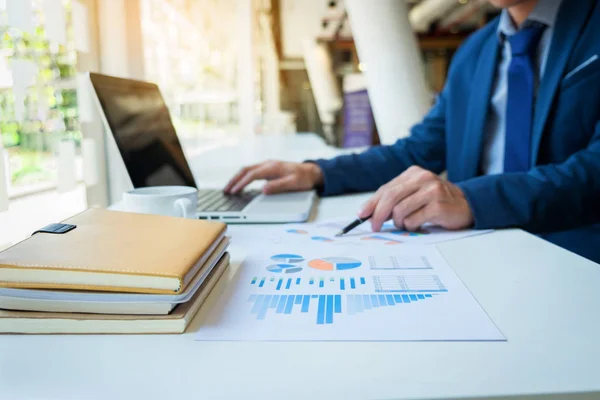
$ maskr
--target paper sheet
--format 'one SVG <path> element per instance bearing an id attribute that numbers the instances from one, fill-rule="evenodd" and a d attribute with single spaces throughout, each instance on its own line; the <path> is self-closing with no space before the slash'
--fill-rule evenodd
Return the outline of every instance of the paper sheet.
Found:
<path id="1" fill-rule="evenodd" d="M 6 10 L 8 18 L 8 22 L 9 26 L 19 29 L 24 32 L 29 32 L 33 33 L 34 28 L 32 4 L 30 0 L 6 0 Z"/>
<path id="2" fill-rule="evenodd" d="M 239 273 L 201 325 L 195 340 L 254 341 L 504 341 L 504 337 L 436 249 L 432 246 L 411 246 L 375 249 L 335 249 L 325 244 L 317 243 L 309 245 L 291 245 L 271 246 L 269 250 L 252 255 L 241 265 Z"/>
<path id="3" fill-rule="evenodd" d="M 322 222 L 263 227 L 261 235 L 244 227 L 239 229 L 233 237 L 234 243 L 255 247 L 261 247 L 284 243 L 310 245 L 314 243 L 326 244 L 330 246 L 343 246 L 348 248 L 369 247 L 383 248 L 388 247 L 397 247 L 401 245 L 412 244 L 420 245 L 433 244 L 492 232 L 492 230 L 472 230 L 450 231 L 437 227 L 429 226 L 418 232 L 409 232 L 396 229 L 390 221 L 385 224 L 381 232 L 372 232 L 368 222 L 339 238 L 334 236 L 351 221 L 345 220 L 331 220 Z"/>
<path id="4" fill-rule="evenodd" d="M 88 10 L 86 6 L 73 0 L 72 5 L 72 17 L 74 37 L 75 45 L 75 49 L 82 52 L 90 52 L 89 24 L 88 21 Z"/>
<path id="5" fill-rule="evenodd" d="M 42 9 L 43 9 L 45 30 L 47 39 L 52 42 L 63 45 L 67 45 L 67 31 L 66 12 L 63 4 L 63 0 L 43 0 L 43 4 Z"/>

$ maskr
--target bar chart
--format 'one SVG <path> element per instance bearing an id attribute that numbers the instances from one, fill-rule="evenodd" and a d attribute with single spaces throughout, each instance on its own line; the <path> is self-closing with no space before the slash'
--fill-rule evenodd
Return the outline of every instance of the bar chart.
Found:
<path id="1" fill-rule="evenodd" d="M 437 275 L 422 275 L 406 276 L 391 275 L 387 276 L 374 276 L 373 281 L 376 292 L 447 292 L 447 289 Z"/>
<path id="2" fill-rule="evenodd" d="M 369 265 L 371 270 L 410 270 L 433 269 L 426 256 L 408 256 L 369 256 Z"/>
<path id="3" fill-rule="evenodd" d="M 284 290 L 289 290 L 295 286 L 308 285 L 308 287 L 329 289 L 334 288 L 344 291 L 347 290 L 351 290 L 364 289 L 368 281 L 366 277 L 357 276 L 359 277 L 309 277 L 305 278 L 299 277 L 295 278 L 259 277 L 253 277 L 250 282 L 250 284 L 260 288 L 279 291 Z"/>
<path id="4" fill-rule="evenodd" d="M 378 294 L 345 295 L 345 305 L 341 294 L 308 294 L 288 295 L 271 294 L 261 295 L 253 294 L 249 296 L 248 302 L 252 303 L 250 313 L 256 316 L 256 320 L 264 320 L 268 317 L 269 313 L 273 314 L 291 315 L 295 313 L 305 314 L 312 313 L 316 314 L 315 323 L 319 325 L 334 324 L 334 314 L 356 315 L 374 309 L 414 303 L 430 299 L 436 295 L 429 294 L 386 294 L 388 295 Z"/>
<path id="5" fill-rule="evenodd" d="M 402 304 L 408 304 L 432 298 L 434 294 L 405 294 L 401 295 L 397 294 L 394 295 L 390 294 L 385 295 L 381 294 L 377 295 L 373 294 L 369 295 L 365 294 L 363 295 L 346 295 L 346 306 L 348 315 L 353 315 L 376 308 L 394 306 Z"/>

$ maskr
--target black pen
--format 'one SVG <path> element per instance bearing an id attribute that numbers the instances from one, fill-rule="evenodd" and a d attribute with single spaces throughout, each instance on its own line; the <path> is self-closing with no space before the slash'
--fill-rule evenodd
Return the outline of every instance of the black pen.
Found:
<path id="1" fill-rule="evenodd" d="M 373 216 L 371 215 L 363 219 L 359 218 L 358 218 L 354 221 L 348 225 L 335 235 L 335 237 L 339 237 L 344 235 L 348 233 L 371 218 Z"/>

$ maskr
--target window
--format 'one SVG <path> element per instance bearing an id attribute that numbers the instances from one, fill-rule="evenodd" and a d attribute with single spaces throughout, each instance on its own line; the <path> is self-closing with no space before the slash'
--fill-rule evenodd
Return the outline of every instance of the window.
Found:
<path id="1" fill-rule="evenodd" d="M 7 4 L 1 15 L 0 25 L 0 128 L 2 143 L 8 155 L 9 187 L 9 196 L 15 196 L 55 186 L 57 178 L 57 158 L 59 142 L 66 139 L 73 140 L 78 148 L 82 139 L 78 115 L 76 90 L 77 54 L 72 21 L 72 0 L 62 0 L 65 12 L 62 20 L 54 14 L 47 16 L 50 7 L 62 1 L 31 0 L 20 0 L 20 4 L 26 9 L 30 4 L 33 29 L 28 32 L 8 24 L 15 19 L 9 16 L 11 4 Z M 56 37 L 56 24 L 65 24 L 62 28 L 66 35 L 66 40 L 60 44 L 48 38 Z M 18 3 L 13 1 L 13 7 Z"/>

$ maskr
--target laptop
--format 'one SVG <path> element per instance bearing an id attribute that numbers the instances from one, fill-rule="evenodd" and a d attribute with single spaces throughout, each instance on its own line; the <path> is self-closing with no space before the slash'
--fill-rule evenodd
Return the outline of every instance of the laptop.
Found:
<path id="1" fill-rule="evenodd" d="M 307 220 L 316 198 L 315 191 L 281 194 L 268 196 L 256 191 L 246 191 L 238 195 L 225 195 L 221 188 L 213 189 L 200 189 L 186 159 L 166 105 L 157 85 L 146 82 L 119 78 L 93 73 L 88 73 L 100 111 L 108 130 L 113 138 L 122 157 L 134 188 L 176 185 L 191 186 L 199 189 L 198 215 L 200 219 L 218 220 L 230 223 L 273 223 L 302 222 Z"/>

